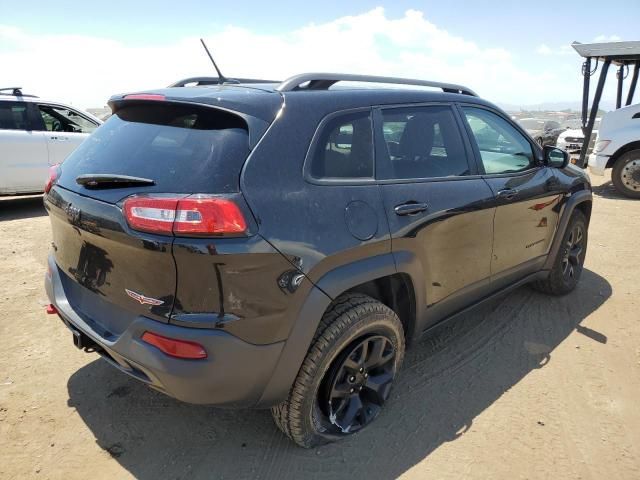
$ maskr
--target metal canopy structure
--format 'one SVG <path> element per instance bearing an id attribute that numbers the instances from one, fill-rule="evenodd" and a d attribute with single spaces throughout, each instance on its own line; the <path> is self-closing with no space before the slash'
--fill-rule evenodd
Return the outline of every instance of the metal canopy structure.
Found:
<path id="1" fill-rule="evenodd" d="M 617 84 L 616 109 L 621 108 L 624 82 L 633 68 L 633 72 L 630 81 L 625 106 L 632 104 L 640 71 L 640 41 L 630 41 L 626 42 L 615 42 L 584 44 L 575 41 L 572 46 L 580 56 L 585 58 L 582 68 L 582 74 L 584 78 L 583 85 L 582 114 L 582 128 L 584 139 L 578 163 L 583 168 L 586 164 L 585 160 L 590 143 L 594 125 L 610 64 L 617 66 Z M 589 111 L 590 78 L 596 73 L 600 62 L 602 65 L 592 104 Z"/>

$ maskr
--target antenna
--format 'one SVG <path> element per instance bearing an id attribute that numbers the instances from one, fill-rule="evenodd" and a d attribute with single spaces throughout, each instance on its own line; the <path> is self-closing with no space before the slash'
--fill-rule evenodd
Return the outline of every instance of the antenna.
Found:
<path id="1" fill-rule="evenodd" d="M 222 84 L 226 83 L 228 79 L 222 74 L 205 43 L 203 39 L 201 38 L 200 40 L 215 69 L 218 75 L 218 80 L 219 78 L 218 84 Z"/>

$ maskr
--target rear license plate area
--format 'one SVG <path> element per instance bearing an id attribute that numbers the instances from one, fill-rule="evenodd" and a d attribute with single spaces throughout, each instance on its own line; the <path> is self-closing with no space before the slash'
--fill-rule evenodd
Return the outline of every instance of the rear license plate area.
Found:
<path id="1" fill-rule="evenodd" d="M 72 340 L 75 347 L 81 350 L 84 350 L 88 352 L 92 352 L 101 350 L 98 344 L 94 341 L 88 336 L 76 328 L 72 324 L 65 322 L 72 333 Z"/>

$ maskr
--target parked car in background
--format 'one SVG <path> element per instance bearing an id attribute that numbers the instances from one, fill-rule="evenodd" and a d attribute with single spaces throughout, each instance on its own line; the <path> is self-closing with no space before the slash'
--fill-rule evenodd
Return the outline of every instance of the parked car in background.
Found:
<path id="1" fill-rule="evenodd" d="M 560 123 L 554 120 L 548 120 L 533 118 L 526 118 L 518 120 L 518 122 L 531 136 L 540 146 L 550 145 L 552 146 L 556 144 L 557 138 L 564 129 L 561 127 Z"/>
<path id="2" fill-rule="evenodd" d="M 618 191 L 631 198 L 640 198 L 640 104 L 634 104 L 605 114 L 598 130 L 593 151 L 588 160 L 588 165 L 591 173 L 598 175 L 604 175 L 605 169 L 612 168 L 612 182 Z"/>
<path id="3" fill-rule="evenodd" d="M 579 156 L 584 140 L 584 135 L 582 131 L 581 122 L 578 118 L 573 120 L 570 120 L 563 124 L 563 130 L 558 137 L 556 144 L 557 147 L 566 150 L 569 154 L 571 159 L 571 163 L 575 163 Z M 601 118 L 596 118 L 592 135 L 589 147 L 591 150 L 593 148 L 600 124 Z"/>
<path id="4" fill-rule="evenodd" d="M 277 426 L 298 445 L 311 447 L 348 436 L 368 426 L 384 408 L 408 345 L 437 324 L 489 298 L 530 282 L 537 290 L 553 295 L 569 294 L 578 284 L 586 252 L 592 193 L 587 173 L 569 163 L 566 151 L 539 145 L 501 110 L 463 86 L 418 80 L 315 73 L 299 75 L 280 83 L 231 83 L 198 87 L 178 87 L 111 97 L 112 117 L 51 175 L 44 202 L 51 221 L 53 242 L 45 280 L 49 313 L 60 315 L 78 348 L 99 354 L 114 367 L 164 393 L 187 402 L 234 407 L 270 407 Z M 364 88 L 332 89 L 341 81 L 409 85 L 415 89 Z"/>
<path id="5" fill-rule="evenodd" d="M 47 178 L 49 167 L 62 162 L 81 142 L 103 122 L 89 114 L 59 102 L 43 100 L 31 95 L 23 95 L 20 88 L 0 89 L 0 194 L 39 193 L 43 191 L 43 179 Z"/>

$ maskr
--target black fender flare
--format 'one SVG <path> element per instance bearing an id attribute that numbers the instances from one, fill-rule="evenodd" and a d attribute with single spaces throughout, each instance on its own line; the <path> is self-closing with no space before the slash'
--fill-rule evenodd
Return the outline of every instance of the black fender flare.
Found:
<path id="1" fill-rule="evenodd" d="M 569 197 L 565 197 L 565 203 L 552 244 L 542 270 L 551 270 L 561 247 L 562 240 L 566 231 L 569 221 L 574 211 L 578 205 L 587 202 L 592 202 L 593 197 L 591 190 L 582 190 L 574 193 Z"/>
<path id="2" fill-rule="evenodd" d="M 262 395 L 256 406 L 260 408 L 273 406 L 285 400 L 304 360 L 322 317 L 332 301 L 342 293 L 360 284 L 399 272 L 409 274 L 414 282 L 419 278 L 415 276 L 417 266 L 409 254 L 395 257 L 391 252 L 359 260 L 339 266 L 322 276 L 311 290 L 300 310 L 284 346 L 272 375 L 264 390 Z M 418 292 L 424 292 L 424 287 L 413 284 L 416 291 L 416 305 L 425 305 L 419 303 Z M 400 260 L 400 269 L 396 264 L 396 259 Z"/>

